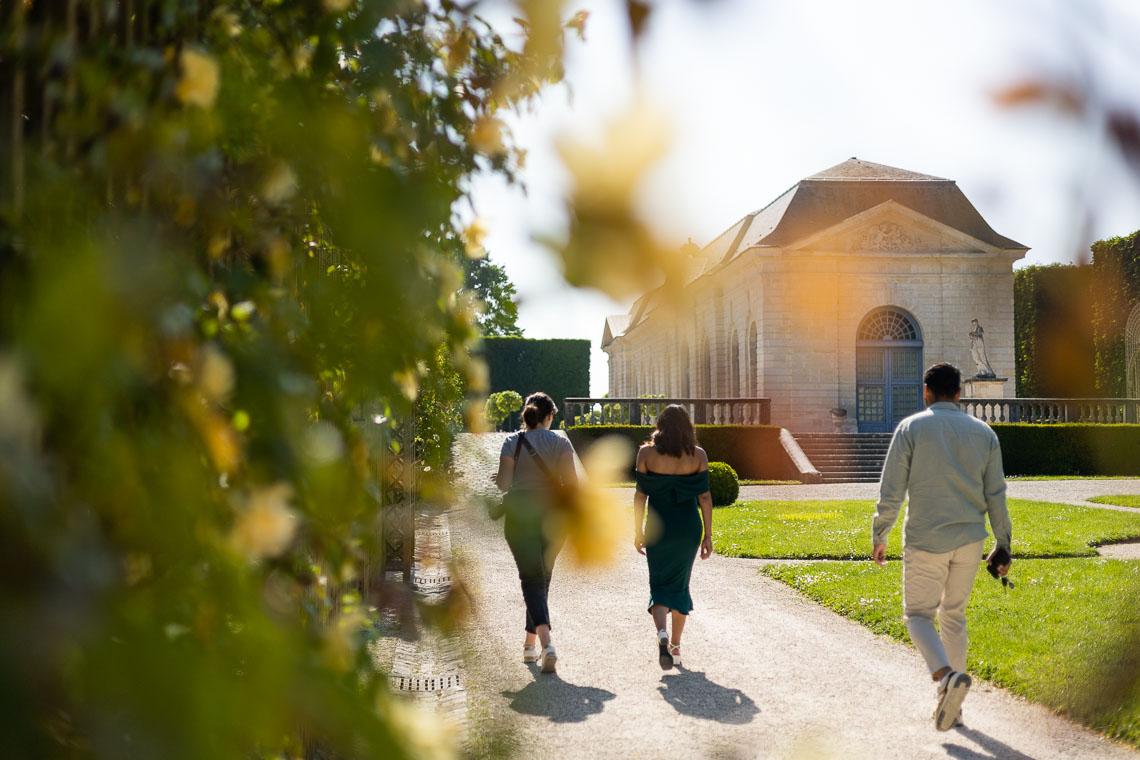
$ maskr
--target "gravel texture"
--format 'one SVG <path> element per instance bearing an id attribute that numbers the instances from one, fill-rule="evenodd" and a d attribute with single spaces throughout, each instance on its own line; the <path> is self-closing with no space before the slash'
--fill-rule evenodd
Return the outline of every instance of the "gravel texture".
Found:
<path id="1" fill-rule="evenodd" d="M 518 754 L 536 757 L 659 757 L 663 756 L 809 758 L 1140 758 L 1136 751 L 979 681 L 965 703 L 966 728 L 938 734 L 931 721 L 935 693 L 917 654 L 807 600 L 789 588 L 758 574 L 759 561 L 714 557 L 694 568 L 693 593 L 696 605 L 684 638 L 685 668 L 664 673 L 658 668 L 652 623 L 644 608 L 648 585 L 645 560 L 625 541 L 614 564 L 602 570 L 584 570 L 561 558 L 555 572 L 551 605 L 559 662 L 557 676 L 545 676 L 521 662 L 523 608 L 515 569 L 497 523 L 491 523 L 480 508 L 467 508 L 454 514 L 452 540 L 468 561 L 473 596 L 472 649 L 480 679 L 481 718 L 513 733 Z M 1011 483 L 1012 496 L 1063 501 L 1134 489 L 1131 481 L 1053 482 Z M 495 462 L 502 437 L 467 436 L 456 445 L 462 479 L 482 491 Z M 749 487 L 741 498 L 875 498 L 873 486 Z"/>

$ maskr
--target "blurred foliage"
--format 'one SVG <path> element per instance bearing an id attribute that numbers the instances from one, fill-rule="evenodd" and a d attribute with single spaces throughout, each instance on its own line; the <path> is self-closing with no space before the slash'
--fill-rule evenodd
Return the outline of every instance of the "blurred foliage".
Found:
<path id="1" fill-rule="evenodd" d="M 469 350 L 478 333 L 476 297 L 463 289 L 470 241 L 454 214 L 476 170 L 515 177 L 523 157 L 499 117 L 562 76 L 559 4 L 526 4 L 524 44 L 516 51 L 469 9 L 447 0 L 426 4 L 380 0 L 73 0 L 0 5 L 0 136 L 7 159 L 0 194 L 0 584 L 0 721 L 7 756 L 213 758 L 274 756 L 392 757 L 422 749 L 431 728 L 392 701 L 362 646 L 374 600 L 353 591 L 355 580 L 379 567 L 376 502 L 370 494 L 382 452 L 362 430 L 409 416 L 416 401 L 427 461 L 443 461 L 449 434 L 461 426 L 465 394 L 486 391 L 486 372 Z"/>

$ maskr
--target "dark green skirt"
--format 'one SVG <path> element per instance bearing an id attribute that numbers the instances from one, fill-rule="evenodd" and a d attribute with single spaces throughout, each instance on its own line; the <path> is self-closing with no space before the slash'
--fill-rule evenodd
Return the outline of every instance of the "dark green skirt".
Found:
<path id="1" fill-rule="evenodd" d="M 659 605 L 686 615 L 694 608 L 689 588 L 692 569 L 698 553 L 703 533 L 703 528 L 697 496 L 708 490 L 707 471 L 690 475 L 660 475 L 652 473 L 637 473 L 638 490 L 647 494 L 649 513 L 659 530 L 652 543 L 646 545 L 650 587 L 649 608 Z"/>

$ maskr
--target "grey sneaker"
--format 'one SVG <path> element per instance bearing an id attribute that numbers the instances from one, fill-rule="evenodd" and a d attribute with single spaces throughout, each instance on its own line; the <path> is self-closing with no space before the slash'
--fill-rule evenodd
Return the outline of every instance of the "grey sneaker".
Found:
<path id="1" fill-rule="evenodd" d="M 937 706 L 934 714 L 935 726 L 938 731 L 947 731 L 954 727 L 956 723 L 960 723 L 961 709 L 962 704 L 972 684 L 972 679 L 966 673 L 956 672 L 951 672 L 944 685 L 939 689 Z"/>
<path id="2" fill-rule="evenodd" d="M 544 673 L 556 673 L 556 668 L 557 656 L 553 644 L 548 644 L 543 651 L 541 661 L 541 671 Z"/>

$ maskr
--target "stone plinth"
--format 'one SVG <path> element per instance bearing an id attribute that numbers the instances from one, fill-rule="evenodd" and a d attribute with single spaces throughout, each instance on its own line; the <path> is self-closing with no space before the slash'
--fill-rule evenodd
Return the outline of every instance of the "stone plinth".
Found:
<path id="1" fill-rule="evenodd" d="M 962 398 L 1008 398 L 1006 387 L 1008 383 L 1008 378 L 979 378 L 978 377 L 962 379 Z"/>

